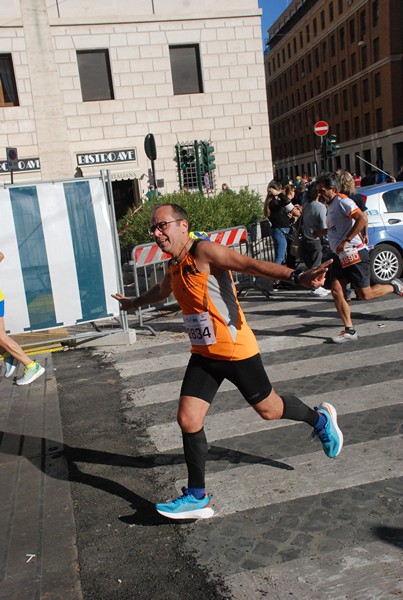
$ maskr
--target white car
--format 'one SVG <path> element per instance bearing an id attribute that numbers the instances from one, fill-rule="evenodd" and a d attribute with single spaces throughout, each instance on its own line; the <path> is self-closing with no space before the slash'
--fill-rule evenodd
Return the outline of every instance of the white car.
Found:
<path id="1" fill-rule="evenodd" d="M 368 225 L 368 233 L 370 249 L 371 267 L 371 279 L 373 283 L 388 283 L 391 279 L 401 277 L 403 269 L 403 181 L 387 184 L 382 184 L 357 188 L 357 192 L 361 195 L 367 207 Z"/>

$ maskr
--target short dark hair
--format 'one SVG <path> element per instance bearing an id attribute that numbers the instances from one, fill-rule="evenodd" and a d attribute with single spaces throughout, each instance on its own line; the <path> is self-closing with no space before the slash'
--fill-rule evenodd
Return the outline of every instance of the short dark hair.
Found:
<path id="1" fill-rule="evenodd" d="M 177 204 L 173 203 L 157 203 L 153 208 L 151 216 L 151 219 L 153 219 L 156 211 L 157 210 L 162 207 L 170 207 L 173 214 L 176 218 L 186 220 L 188 223 L 190 228 L 189 218 L 188 214 L 184 208 Z"/>
<path id="2" fill-rule="evenodd" d="M 340 181 L 338 176 L 337 173 L 331 172 L 327 173 L 319 176 L 317 180 L 316 181 L 317 184 L 322 184 L 324 185 L 326 189 L 330 190 L 331 189 L 335 189 L 338 193 L 340 190 Z"/>
<path id="3" fill-rule="evenodd" d="M 317 185 L 317 181 L 311 181 L 305 188 L 306 194 L 306 198 L 308 202 L 312 202 L 316 200 L 318 196 Z"/>

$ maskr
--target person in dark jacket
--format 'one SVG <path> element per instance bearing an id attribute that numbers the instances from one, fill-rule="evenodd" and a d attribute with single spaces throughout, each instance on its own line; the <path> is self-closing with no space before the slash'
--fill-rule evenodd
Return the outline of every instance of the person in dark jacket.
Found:
<path id="1" fill-rule="evenodd" d="M 286 255 L 287 245 L 287 240 L 286 235 L 290 233 L 293 216 L 299 217 L 300 211 L 294 205 L 291 200 L 284 192 L 280 183 L 273 181 L 269 183 L 264 206 L 264 215 L 270 220 L 272 227 L 272 234 L 275 250 L 275 258 L 274 262 L 277 264 L 283 264 Z"/>
<path id="2" fill-rule="evenodd" d="M 264 205 L 264 215 L 270 220 L 272 227 L 272 236 L 274 245 L 275 257 L 274 262 L 277 264 L 284 264 L 287 251 L 287 237 L 290 233 L 292 223 L 294 218 L 299 216 L 300 210 L 295 207 L 290 198 L 284 193 L 282 185 L 279 182 L 273 181 L 268 184 L 267 193 Z M 278 290 L 281 286 L 280 281 L 274 281 L 273 286 L 273 291 Z"/>

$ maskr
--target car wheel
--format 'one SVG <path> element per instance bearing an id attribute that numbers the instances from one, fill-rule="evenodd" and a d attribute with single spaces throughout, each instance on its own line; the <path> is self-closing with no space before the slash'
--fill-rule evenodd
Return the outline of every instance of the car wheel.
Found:
<path id="1" fill-rule="evenodd" d="M 403 260 L 399 250 L 388 244 L 378 244 L 373 250 L 370 255 L 371 263 L 371 279 L 373 283 L 386 283 L 393 279 L 402 276 Z"/>

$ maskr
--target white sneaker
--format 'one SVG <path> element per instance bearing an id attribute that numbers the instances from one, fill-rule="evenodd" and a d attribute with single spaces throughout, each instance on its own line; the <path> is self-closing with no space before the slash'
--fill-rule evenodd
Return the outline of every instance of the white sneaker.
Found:
<path id="1" fill-rule="evenodd" d="M 398 295 L 403 296 L 403 283 L 398 279 L 394 279 L 389 283 L 391 283 L 394 289 L 394 293 L 395 293 Z"/>
<path id="2" fill-rule="evenodd" d="M 311 291 L 311 294 L 315 296 L 324 297 L 330 294 L 331 293 L 330 290 L 328 290 L 322 287 L 319 287 Z"/>
<path id="3" fill-rule="evenodd" d="M 16 359 L 10 355 L 3 358 L 6 369 L 5 375 L 3 375 L 7 378 L 11 377 L 15 371 L 18 365 L 18 363 L 17 359 Z"/>
<path id="4" fill-rule="evenodd" d="M 353 335 L 349 333 L 344 330 L 342 330 L 338 336 L 331 338 L 333 343 L 339 343 L 339 344 L 351 341 L 354 341 L 358 339 L 358 335 L 356 331 Z"/>

